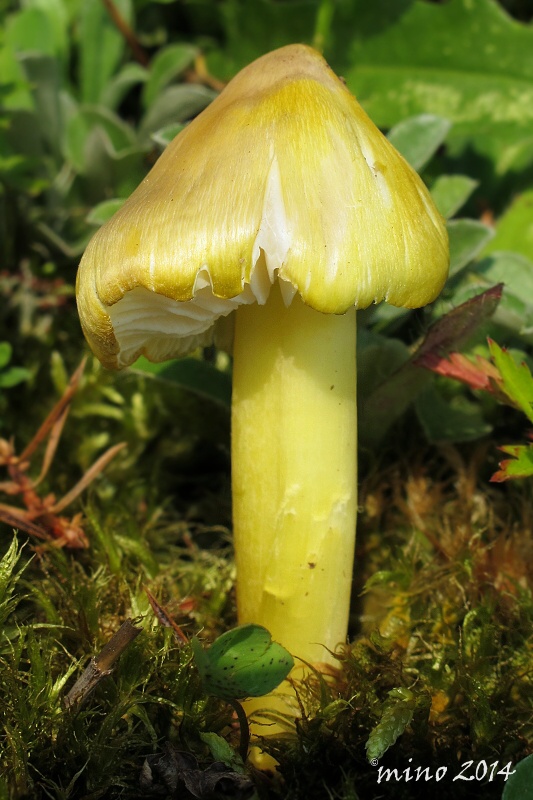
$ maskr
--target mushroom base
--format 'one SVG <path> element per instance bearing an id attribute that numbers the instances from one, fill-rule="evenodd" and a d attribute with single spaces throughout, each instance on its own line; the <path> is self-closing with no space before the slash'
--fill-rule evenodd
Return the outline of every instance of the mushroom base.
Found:
<path id="1" fill-rule="evenodd" d="M 232 420 L 232 470 L 234 537 L 237 573 L 238 622 L 263 624 L 294 656 L 312 664 L 335 663 L 330 651 L 346 640 L 354 554 L 357 496 L 356 332 L 356 309 L 342 315 L 325 315 L 305 305 L 297 295 L 287 309 L 275 283 L 265 305 L 241 307 L 236 312 Z M 266 707 L 264 697 L 254 705 Z"/>

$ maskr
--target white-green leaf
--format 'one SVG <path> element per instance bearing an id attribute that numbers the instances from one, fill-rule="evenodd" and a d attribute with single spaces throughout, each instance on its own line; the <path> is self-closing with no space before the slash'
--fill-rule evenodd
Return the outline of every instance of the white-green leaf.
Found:
<path id="1" fill-rule="evenodd" d="M 388 136 L 389 140 L 417 172 L 422 169 L 435 153 L 438 148 L 444 141 L 452 124 L 447 120 L 437 116 L 428 114 L 421 115 L 401 121 L 390 130 Z"/>
<path id="2" fill-rule="evenodd" d="M 125 50 L 125 41 L 123 35 L 117 28 L 110 16 L 102 0 L 85 0 L 82 4 L 82 11 L 80 29 L 80 61 L 81 97 L 83 103 L 98 103 L 110 80 L 115 73 Z M 132 7 L 131 0 L 114 0 L 114 4 L 121 16 L 129 25 L 132 21 Z"/>
<path id="3" fill-rule="evenodd" d="M 460 175 L 442 175 L 437 178 L 431 189 L 432 197 L 440 213 L 446 218 L 452 217 L 467 201 L 479 183 L 468 176 Z"/>
<path id="4" fill-rule="evenodd" d="M 216 97 L 217 93 L 203 86 L 186 84 L 182 84 L 168 87 L 161 92 L 146 113 L 140 125 L 139 136 L 141 142 L 147 141 L 154 132 L 171 124 L 183 123 L 194 117 L 204 109 Z"/>
<path id="5" fill-rule="evenodd" d="M 189 44 L 173 44 L 159 50 L 151 62 L 148 77 L 143 92 L 143 103 L 145 107 L 149 108 L 163 88 L 167 86 L 170 82 L 183 73 L 185 69 L 191 65 L 198 52 L 197 48 Z"/>
<path id="6" fill-rule="evenodd" d="M 533 191 L 531 189 L 517 196 L 512 204 L 498 220 L 496 224 L 496 232 L 493 239 L 485 249 L 484 254 L 505 250 L 514 251 L 520 253 L 533 261 Z"/>
<path id="7" fill-rule="evenodd" d="M 146 69 L 139 64 L 132 62 L 125 65 L 109 82 L 103 89 L 101 96 L 101 104 L 112 110 L 116 110 L 119 105 L 131 89 L 139 84 L 143 84 L 147 79 L 148 73 Z"/>
<path id="8" fill-rule="evenodd" d="M 106 222 L 121 208 L 124 203 L 126 198 L 114 198 L 109 200 L 104 201 L 93 207 L 87 216 L 87 221 L 91 224 L 101 226 Z"/>
<path id="9" fill-rule="evenodd" d="M 483 248 L 490 240 L 494 234 L 493 230 L 480 222 L 470 219 L 459 219 L 448 222 L 447 226 L 449 235 L 450 251 L 450 275 L 455 275 L 477 256 Z"/>

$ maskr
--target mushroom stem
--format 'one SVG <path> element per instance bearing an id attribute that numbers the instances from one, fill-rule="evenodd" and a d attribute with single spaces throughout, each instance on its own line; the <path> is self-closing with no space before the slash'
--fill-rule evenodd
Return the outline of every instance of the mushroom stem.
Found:
<path id="1" fill-rule="evenodd" d="M 297 294 L 289 307 L 285 307 L 277 283 L 264 306 L 243 306 L 236 311 L 232 420 L 232 467 L 234 538 L 237 569 L 237 595 L 239 623 L 260 623 L 295 656 L 314 664 L 334 661 L 329 652 L 346 639 L 351 587 L 357 505 L 356 316 L 355 308 L 342 315 L 325 315 L 305 305 Z"/>

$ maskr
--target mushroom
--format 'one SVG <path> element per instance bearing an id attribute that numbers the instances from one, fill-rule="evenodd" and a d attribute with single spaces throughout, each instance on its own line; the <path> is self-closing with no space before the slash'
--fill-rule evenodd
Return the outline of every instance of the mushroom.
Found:
<path id="1" fill-rule="evenodd" d="M 448 275 L 448 242 L 444 223 L 421 179 L 379 131 L 319 53 L 304 45 L 289 45 L 260 58 L 242 70 L 207 108 L 175 138 L 121 209 L 92 237 L 80 265 L 77 284 L 79 313 L 86 338 L 97 357 L 109 368 L 127 367 L 142 354 L 155 362 L 177 357 L 210 343 L 224 317 L 234 324 L 232 424 L 232 490 L 239 623 L 260 623 L 293 654 L 310 663 L 331 662 L 336 645 L 346 641 L 357 510 L 356 309 L 384 300 L 395 306 L 419 307 L 436 299 Z"/>

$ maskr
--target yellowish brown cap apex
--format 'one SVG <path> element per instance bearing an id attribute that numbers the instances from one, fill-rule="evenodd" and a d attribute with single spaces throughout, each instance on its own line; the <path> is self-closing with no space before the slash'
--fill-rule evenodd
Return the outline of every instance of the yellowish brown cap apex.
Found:
<path id="1" fill-rule="evenodd" d="M 318 52 L 304 45 L 291 45 L 263 56 L 240 72 L 214 102 L 168 146 L 144 181 L 112 219 L 97 232 L 89 244 L 79 267 L 77 291 L 80 317 L 86 337 L 97 356 L 109 367 L 126 366 L 142 353 L 155 361 L 174 357 L 208 341 L 213 323 L 244 303 L 265 302 L 272 282 L 278 278 L 287 305 L 297 291 L 305 303 L 322 312 L 341 314 L 352 306 L 363 307 L 383 299 L 396 306 L 419 307 L 433 300 L 441 290 L 448 272 L 448 241 L 444 224 L 420 178 L 383 136 Z"/>

